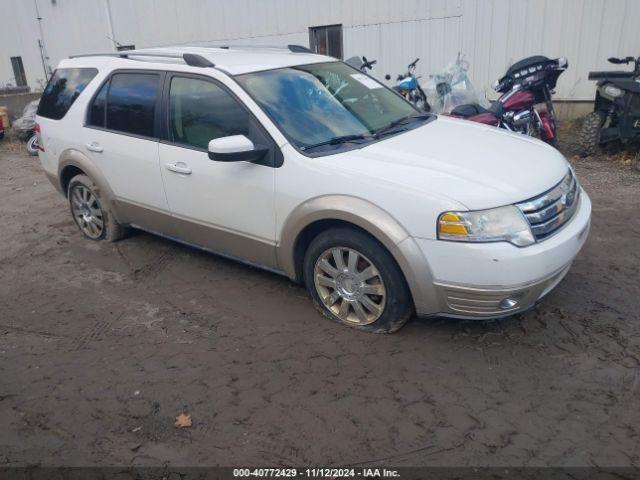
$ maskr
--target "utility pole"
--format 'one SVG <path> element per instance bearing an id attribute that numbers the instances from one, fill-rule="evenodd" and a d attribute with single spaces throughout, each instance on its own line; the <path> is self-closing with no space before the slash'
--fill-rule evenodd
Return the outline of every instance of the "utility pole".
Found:
<path id="1" fill-rule="evenodd" d="M 49 63 L 49 58 L 47 54 L 44 39 L 42 24 L 42 18 L 40 15 L 37 0 L 34 0 L 35 9 L 36 13 L 36 18 L 38 22 L 39 32 L 38 45 L 44 70 L 45 78 L 48 81 L 52 72 Z"/>

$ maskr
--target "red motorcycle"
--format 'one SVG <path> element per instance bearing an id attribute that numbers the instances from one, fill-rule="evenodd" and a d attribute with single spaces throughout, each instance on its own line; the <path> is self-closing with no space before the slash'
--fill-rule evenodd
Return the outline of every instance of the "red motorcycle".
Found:
<path id="1" fill-rule="evenodd" d="M 568 66 L 567 59 L 563 57 L 553 60 L 543 56 L 533 56 L 522 60 L 511 66 L 504 76 L 493 84 L 494 91 L 502 94 L 498 100 L 492 103 L 489 108 L 485 108 L 478 104 L 471 104 L 459 105 L 452 110 L 450 115 L 455 117 L 503 128 L 539 138 L 548 143 L 556 144 L 556 119 L 551 97 L 554 92 L 558 77 Z M 538 109 L 534 106 L 542 103 L 546 104 L 546 109 Z"/>

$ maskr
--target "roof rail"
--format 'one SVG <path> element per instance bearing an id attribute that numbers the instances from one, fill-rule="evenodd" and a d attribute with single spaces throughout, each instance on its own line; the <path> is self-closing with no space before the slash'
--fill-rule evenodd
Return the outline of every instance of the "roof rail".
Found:
<path id="1" fill-rule="evenodd" d="M 216 67 L 213 63 L 201 55 L 190 53 L 179 54 L 146 52 L 142 50 L 138 51 L 134 50 L 129 50 L 116 53 L 105 53 L 89 54 L 73 55 L 68 58 L 100 57 L 115 57 L 133 60 L 135 59 L 129 57 L 146 57 L 169 58 L 182 59 L 188 66 L 203 67 Z"/>
<path id="2" fill-rule="evenodd" d="M 269 49 L 288 50 L 294 53 L 309 53 L 314 54 L 314 52 L 307 47 L 300 45 L 291 44 L 286 46 L 280 45 L 247 44 L 217 44 L 209 42 L 194 42 L 176 46 L 181 47 L 212 48 L 217 48 L 226 50 L 233 49 Z"/>

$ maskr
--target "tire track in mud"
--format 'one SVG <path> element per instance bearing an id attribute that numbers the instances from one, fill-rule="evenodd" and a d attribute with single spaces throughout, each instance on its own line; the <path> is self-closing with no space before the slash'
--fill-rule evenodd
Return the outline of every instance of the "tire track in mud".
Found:
<path id="1" fill-rule="evenodd" d="M 65 339 L 74 338 L 70 336 L 57 334 L 44 331 L 35 330 L 3 324 L 0 324 L 0 331 L 9 332 L 31 336 L 42 337 L 46 338 L 59 339 Z"/>
<path id="2" fill-rule="evenodd" d="M 177 253 L 175 247 L 173 246 L 166 247 L 158 256 L 139 267 L 135 267 L 132 262 L 124 252 L 118 242 L 113 244 L 118 256 L 128 269 L 129 271 L 129 276 L 136 281 L 144 280 L 159 274 L 172 262 L 173 256 Z"/>
<path id="3" fill-rule="evenodd" d="M 112 320 L 98 320 L 89 331 L 75 340 L 72 348 L 77 351 L 86 347 L 89 343 L 104 340 L 113 326 L 115 324 L 123 318 L 125 313 L 124 311 Z"/>

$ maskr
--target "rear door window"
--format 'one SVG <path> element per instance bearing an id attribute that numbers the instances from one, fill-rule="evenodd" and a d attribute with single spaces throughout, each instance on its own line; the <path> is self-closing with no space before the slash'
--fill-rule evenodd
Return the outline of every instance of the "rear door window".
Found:
<path id="1" fill-rule="evenodd" d="M 106 96 L 106 128 L 110 130 L 147 137 L 155 137 L 155 116 L 158 100 L 158 94 L 160 83 L 160 75 L 156 73 L 117 73 L 112 76 Z M 99 117 L 100 108 L 96 107 L 96 116 Z M 100 101 L 100 93 L 93 102 Z M 92 118 L 94 110 L 92 105 L 91 114 Z"/>
<path id="2" fill-rule="evenodd" d="M 104 128 L 106 119 L 106 102 L 107 92 L 109 88 L 109 82 L 106 82 L 100 89 L 98 93 L 94 98 L 89 110 L 87 122 L 88 125 Z"/>
<path id="3" fill-rule="evenodd" d="M 37 112 L 39 116 L 56 120 L 62 119 L 75 101 L 89 83 L 97 74 L 98 70 L 94 68 L 65 68 L 56 70 L 46 87 L 42 95 Z"/>

